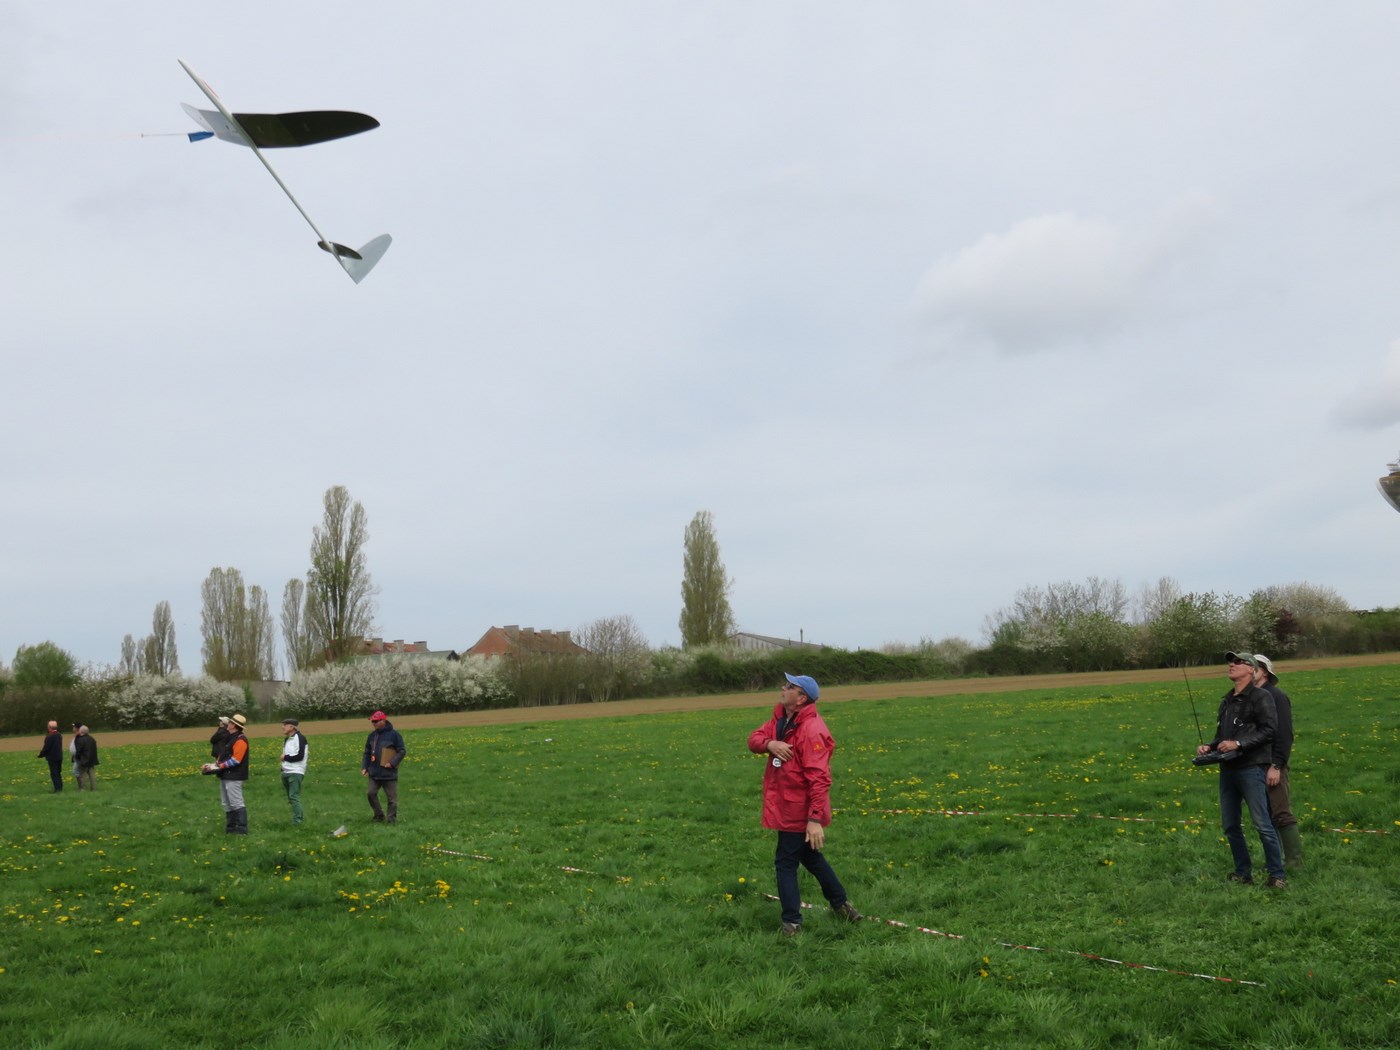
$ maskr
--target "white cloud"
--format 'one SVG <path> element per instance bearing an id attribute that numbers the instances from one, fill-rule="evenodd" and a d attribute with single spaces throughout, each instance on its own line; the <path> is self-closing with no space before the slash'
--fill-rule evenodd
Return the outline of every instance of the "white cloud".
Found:
<path id="1" fill-rule="evenodd" d="M 914 301 L 915 311 L 930 324 L 942 341 L 968 342 L 1013 353 L 1092 341 L 1124 327 L 1138 316 L 1153 294 L 1152 280 L 1191 247 L 1202 227 L 1214 218 L 1217 208 L 1208 197 L 1186 199 L 1160 221 L 1140 231 L 1066 212 L 1042 215 L 1019 222 L 1003 233 L 990 234 L 927 271 L 919 282 Z"/>

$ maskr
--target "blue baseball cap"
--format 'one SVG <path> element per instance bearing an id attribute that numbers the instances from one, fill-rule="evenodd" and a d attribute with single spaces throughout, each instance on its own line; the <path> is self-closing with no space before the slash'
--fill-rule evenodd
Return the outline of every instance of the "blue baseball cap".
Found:
<path id="1" fill-rule="evenodd" d="M 819 687 L 814 678 L 804 675 L 795 676 L 791 674 L 785 673 L 785 677 L 789 683 L 802 690 L 811 701 L 817 701 L 819 697 Z"/>

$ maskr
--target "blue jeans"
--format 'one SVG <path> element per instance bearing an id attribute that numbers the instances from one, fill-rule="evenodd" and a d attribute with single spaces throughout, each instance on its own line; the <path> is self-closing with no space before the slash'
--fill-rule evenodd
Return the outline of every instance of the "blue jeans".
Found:
<path id="1" fill-rule="evenodd" d="M 816 878 L 825 898 L 834 909 L 847 901 L 846 893 L 839 879 L 822 852 L 811 848 L 806 841 L 805 832 L 791 832 L 779 831 L 775 860 L 778 892 L 782 910 L 782 921 L 786 923 L 801 924 L 801 896 L 798 881 L 798 866 L 800 862 Z"/>
<path id="2" fill-rule="evenodd" d="M 1270 876 L 1282 879 L 1285 875 L 1280 839 L 1271 819 L 1266 780 L 1267 766 L 1254 765 L 1235 768 L 1223 762 L 1219 768 L 1219 796 L 1223 831 L 1229 843 L 1237 875 L 1244 877 L 1251 876 L 1252 862 L 1242 829 L 1242 802 L 1248 806 L 1252 823 L 1259 836 L 1264 851 L 1265 865 Z"/>

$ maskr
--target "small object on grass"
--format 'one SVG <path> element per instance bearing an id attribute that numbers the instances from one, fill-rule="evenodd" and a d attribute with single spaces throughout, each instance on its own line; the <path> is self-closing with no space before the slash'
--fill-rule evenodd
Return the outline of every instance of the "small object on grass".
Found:
<path id="1" fill-rule="evenodd" d="M 341 825 L 330 833 L 332 838 L 338 838 L 345 837 L 348 833 L 345 825 Z"/>

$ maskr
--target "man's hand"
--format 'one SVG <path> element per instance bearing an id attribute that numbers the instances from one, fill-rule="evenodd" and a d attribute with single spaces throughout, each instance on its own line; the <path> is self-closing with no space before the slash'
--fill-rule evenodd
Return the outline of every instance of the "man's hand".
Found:
<path id="1" fill-rule="evenodd" d="M 1236 740 L 1224 740 L 1219 743 L 1218 750 L 1225 754 L 1239 749 L 1239 742 Z"/>
<path id="2" fill-rule="evenodd" d="M 1279 768 L 1271 765 L 1266 774 L 1266 785 L 1269 787 L 1276 787 L 1281 781 L 1281 772 Z"/>
<path id="3" fill-rule="evenodd" d="M 360 772 L 362 776 L 368 776 L 367 770 L 362 768 Z"/>
<path id="4" fill-rule="evenodd" d="M 806 829 L 806 843 L 815 850 L 820 851 L 824 845 L 824 828 L 819 822 L 809 820 Z"/>
<path id="5" fill-rule="evenodd" d="M 1196 754 L 1201 755 L 1206 753 L 1211 750 L 1210 745 L 1201 744 L 1198 747 Z"/>
<path id="6" fill-rule="evenodd" d="M 789 761 L 793 757 L 794 751 L 791 745 L 778 739 L 774 739 L 769 741 L 766 747 L 769 753 L 774 757 L 784 762 Z"/>

